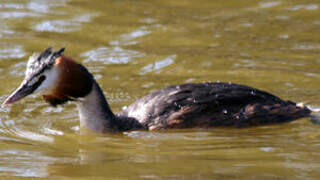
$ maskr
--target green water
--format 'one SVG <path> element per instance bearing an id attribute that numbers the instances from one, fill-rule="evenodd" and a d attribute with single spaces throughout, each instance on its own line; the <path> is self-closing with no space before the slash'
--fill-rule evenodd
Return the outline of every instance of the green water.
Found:
<path id="1" fill-rule="evenodd" d="M 266 90 L 283 98 L 306 103 L 315 111 L 319 111 L 320 105 L 320 3 L 315 0 L 254 1 L 190 0 L 90 0 L 1 0 L 0 8 L 0 103 L 19 85 L 23 77 L 28 56 L 49 46 L 57 48 L 66 47 L 65 54 L 84 64 L 95 75 L 105 92 L 112 109 L 117 112 L 138 98 L 153 91 L 170 85 L 193 82 L 222 81 L 240 83 Z M 37 96 L 31 96 L 8 108 L 0 108 L 0 179 L 40 178 L 45 179 L 205 179 L 290 179 L 313 180 L 320 179 L 320 124 L 315 124 L 308 118 L 290 123 L 244 129 L 227 129 L 219 128 L 153 132 L 139 131 L 108 135 L 96 134 L 80 130 L 77 112 L 74 103 L 57 108 L 51 108 Z"/>

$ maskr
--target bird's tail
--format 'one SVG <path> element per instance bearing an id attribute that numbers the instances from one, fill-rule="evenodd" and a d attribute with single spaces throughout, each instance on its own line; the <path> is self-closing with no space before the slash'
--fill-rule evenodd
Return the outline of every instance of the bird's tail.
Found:
<path id="1" fill-rule="evenodd" d="M 293 102 L 289 101 L 285 102 L 287 103 L 271 104 L 251 104 L 246 106 L 241 113 L 240 113 L 242 117 L 240 118 L 242 122 L 240 123 L 241 127 L 246 126 L 269 124 L 279 123 L 292 121 L 301 118 L 310 116 L 312 111 L 306 106 L 304 104 L 300 103 L 297 104 Z"/>

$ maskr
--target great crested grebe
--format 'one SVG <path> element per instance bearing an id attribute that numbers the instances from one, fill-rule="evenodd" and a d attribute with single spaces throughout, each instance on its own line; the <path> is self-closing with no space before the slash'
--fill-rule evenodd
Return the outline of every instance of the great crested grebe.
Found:
<path id="1" fill-rule="evenodd" d="M 13 103 L 33 93 L 42 93 L 44 100 L 54 106 L 59 105 L 69 101 L 75 101 L 79 112 L 81 126 L 96 132 L 113 132 L 139 129 L 150 130 L 177 128 L 209 127 L 218 126 L 243 127 L 286 122 L 300 118 L 309 116 L 311 112 L 308 108 L 290 101 L 285 101 L 269 93 L 247 86 L 229 83 L 209 83 L 187 84 L 171 86 L 148 95 L 136 101 L 120 113 L 115 115 L 111 110 L 100 87 L 92 75 L 85 67 L 70 58 L 63 55 L 64 48 L 55 52 L 50 47 L 39 54 L 35 54 L 30 57 L 28 62 L 24 80 L 15 92 L 10 95 L 3 104 L 3 106 Z"/>

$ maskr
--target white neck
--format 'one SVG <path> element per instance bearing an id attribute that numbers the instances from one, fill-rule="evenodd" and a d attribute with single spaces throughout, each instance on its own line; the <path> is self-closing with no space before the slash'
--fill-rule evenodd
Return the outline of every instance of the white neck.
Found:
<path id="1" fill-rule="evenodd" d="M 80 120 L 80 126 L 97 132 L 111 132 L 118 131 L 117 123 L 116 120 L 115 116 L 112 112 L 105 98 L 101 89 L 95 80 L 93 83 L 91 92 L 86 96 L 77 102 L 77 107 L 79 112 Z"/>

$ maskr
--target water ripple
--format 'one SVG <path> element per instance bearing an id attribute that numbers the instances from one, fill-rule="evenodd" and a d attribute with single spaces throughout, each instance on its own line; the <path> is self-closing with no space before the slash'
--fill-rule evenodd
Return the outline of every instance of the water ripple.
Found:
<path id="1" fill-rule="evenodd" d="M 127 50 L 120 47 L 104 47 L 104 46 L 96 49 L 85 52 L 80 55 L 85 58 L 84 62 L 98 62 L 96 61 L 102 62 L 105 64 L 125 64 L 129 62 L 134 58 L 142 57 L 144 54 L 137 51 L 131 50 Z"/>
<path id="2" fill-rule="evenodd" d="M 0 16 L 2 19 L 17 18 L 35 17 L 39 16 L 40 15 L 35 13 L 29 12 L 0 12 Z"/>
<path id="3" fill-rule="evenodd" d="M 303 43 L 305 44 L 297 44 L 293 45 L 292 49 L 301 50 L 316 50 L 320 49 L 320 44 L 309 44 Z"/>
<path id="4" fill-rule="evenodd" d="M 303 4 L 305 5 L 297 5 L 293 7 L 289 8 L 289 10 L 295 11 L 303 9 L 306 10 L 317 10 L 318 9 L 318 5 L 316 4 L 311 4 L 307 5 Z"/>
<path id="5" fill-rule="evenodd" d="M 25 70 L 26 62 L 24 61 L 14 64 L 11 68 L 10 66 L 10 69 L 13 69 L 9 71 L 10 74 L 12 76 L 20 77 L 25 75 Z"/>
<path id="6" fill-rule="evenodd" d="M 260 7 L 263 8 L 269 8 L 280 5 L 281 3 L 282 2 L 274 1 L 272 2 L 265 2 L 260 4 Z"/>
<path id="7" fill-rule="evenodd" d="M 137 44 L 137 41 L 133 41 L 136 39 L 140 37 L 142 37 L 151 33 L 151 31 L 146 28 L 148 27 L 144 26 L 143 26 L 138 29 L 134 31 L 127 34 L 122 35 L 120 38 L 120 40 L 118 40 L 110 42 L 111 45 L 119 46 L 120 45 L 128 45 Z"/>
<path id="8" fill-rule="evenodd" d="M 11 175 L 23 177 L 44 177 L 48 176 L 47 168 L 48 167 L 46 166 L 57 160 L 55 158 L 46 156 L 39 152 L 23 150 L 13 149 L 7 149 L 9 150 L 4 150 L 0 151 L 0 155 L 1 159 L 6 159 L 6 163 L 5 164 L 1 163 L 0 166 L 0 175 Z"/>
<path id="9" fill-rule="evenodd" d="M 11 9 L 16 10 L 14 11 L 21 10 L 32 11 L 38 13 L 47 13 L 49 12 L 51 7 L 61 6 L 65 6 L 69 0 L 57 0 L 53 1 L 49 0 L 30 0 L 30 2 L 25 3 L 27 4 L 21 3 L 0 3 L 0 9 Z M 34 14 L 31 16 L 37 16 L 40 14 L 31 13 Z M 16 17 L 18 16 L 13 16 Z"/>
<path id="10" fill-rule="evenodd" d="M 54 138 L 49 136 L 33 132 L 29 131 L 22 130 L 18 129 L 17 128 L 14 132 L 15 135 L 24 139 L 25 139 L 38 142 L 48 143 L 52 143 L 54 142 Z"/>
<path id="11" fill-rule="evenodd" d="M 17 58 L 22 58 L 27 55 L 26 54 L 23 49 L 23 46 L 19 45 L 14 45 L 0 44 L 0 59 Z"/>
<path id="12" fill-rule="evenodd" d="M 141 72 L 140 74 L 142 75 L 147 73 L 154 72 L 158 72 L 162 69 L 174 63 L 174 61 L 176 57 L 176 55 L 171 55 L 167 57 L 166 58 L 155 62 L 151 64 L 145 65 L 147 66 L 142 67 Z"/>
<path id="13" fill-rule="evenodd" d="M 6 3 L 4 4 L 0 4 L 0 8 L 3 9 L 23 9 L 26 7 L 22 4 L 14 3 Z"/>
<path id="14" fill-rule="evenodd" d="M 14 31 L 10 29 L 9 28 L 4 22 L 0 22 L 0 28 L 1 26 L 0 31 L 0 38 L 3 37 L 14 34 Z"/>
<path id="15" fill-rule="evenodd" d="M 320 74 L 316 73 L 310 73 L 312 72 L 308 73 L 305 73 L 306 77 L 307 76 L 313 77 L 320 78 Z"/>
<path id="16" fill-rule="evenodd" d="M 65 20 L 58 20 L 44 21 L 35 25 L 33 28 L 34 30 L 39 31 L 46 31 L 62 33 L 67 32 L 72 32 L 81 30 L 81 27 L 82 23 L 90 22 L 93 17 L 98 16 L 95 14 L 83 14 L 85 15 L 77 16 L 76 16 L 73 18 Z"/>
<path id="17" fill-rule="evenodd" d="M 27 9 L 37 12 L 44 13 L 48 13 L 50 11 L 50 7 L 63 6 L 65 6 L 69 0 L 54 0 L 56 1 L 48 0 L 31 0 L 26 6 Z"/>

